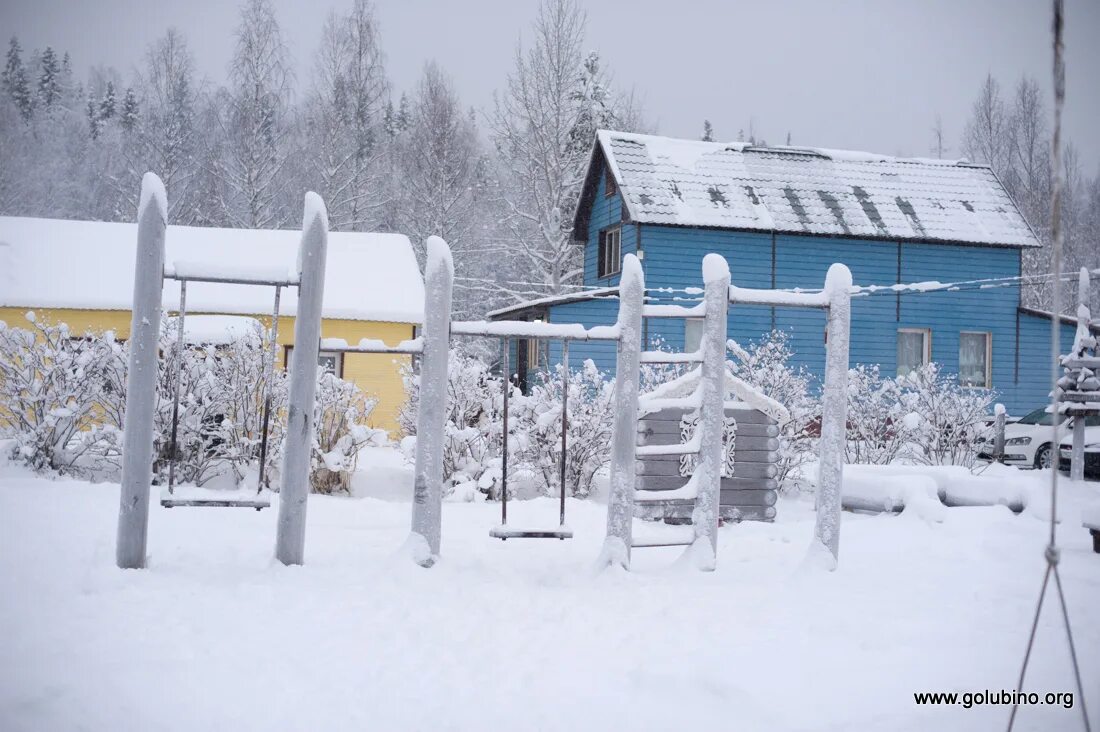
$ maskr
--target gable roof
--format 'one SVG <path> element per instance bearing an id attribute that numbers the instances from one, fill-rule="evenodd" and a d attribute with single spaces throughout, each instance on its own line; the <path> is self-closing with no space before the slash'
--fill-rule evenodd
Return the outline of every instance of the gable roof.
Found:
<path id="1" fill-rule="evenodd" d="M 0 306 L 110 310 L 129 310 L 132 304 L 137 224 L 0 216 Z M 329 232 L 323 312 L 325 318 L 412 323 L 422 322 L 424 292 L 423 281 L 408 237 L 398 234 Z M 243 230 L 169 225 L 166 234 L 166 267 L 178 261 L 229 269 L 252 270 L 266 274 L 276 269 L 288 274 L 295 268 L 301 232 L 293 230 Z M 257 315 L 271 313 L 274 295 L 271 287 L 193 282 L 187 286 L 187 310 L 194 312 Z M 177 309 L 179 301 L 179 282 L 165 280 L 162 301 L 166 309 Z M 297 304 L 297 288 L 284 288 L 280 313 L 294 316 Z"/>
<path id="2" fill-rule="evenodd" d="M 600 130 L 574 223 L 581 238 L 587 234 L 588 214 L 602 157 L 619 186 L 627 218 L 644 223 L 880 239 L 964 243 L 1016 247 L 1040 247 L 1039 241 L 989 166 L 934 159 L 908 159 L 858 152 L 786 147 L 757 147 L 742 143 L 706 142 Z"/>

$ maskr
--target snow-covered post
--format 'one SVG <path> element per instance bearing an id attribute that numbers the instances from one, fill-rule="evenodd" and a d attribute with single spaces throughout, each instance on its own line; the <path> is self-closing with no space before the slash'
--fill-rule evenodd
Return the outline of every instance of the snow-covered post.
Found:
<path id="1" fill-rule="evenodd" d="M 1004 462 L 1005 450 L 1005 439 L 1006 411 L 1003 404 L 997 403 L 994 408 L 995 420 L 995 428 L 993 457 L 996 462 Z"/>
<path id="2" fill-rule="evenodd" d="M 645 284 L 641 265 L 635 254 L 627 254 L 624 258 L 620 280 L 616 368 L 607 523 L 607 533 L 598 564 L 600 568 L 613 564 L 629 570 L 631 551 L 635 484 L 638 399 L 642 326 Z"/>
<path id="3" fill-rule="evenodd" d="M 425 299 L 415 453 L 414 486 L 411 533 L 407 545 L 413 559 L 421 566 L 431 567 L 440 557 L 444 432 L 446 412 L 450 325 L 454 268 L 450 249 L 442 237 L 432 236 L 426 240 Z"/>
<path id="4" fill-rule="evenodd" d="M 699 429 L 700 433 L 700 450 L 698 464 L 693 475 L 697 490 L 692 519 L 695 540 L 689 550 L 697 567 L 702 570 L 714 571 L 716 564 L 722 465 L 724 461 L 723 437 L 725 432 L 724 405 L 725 388 L 727 320 L 730 291 L 730 271 L 727 261 L 719 254 L 709 253 L 703 258 L 704 299 L 705 317 L 702 344 L 703 351 L 699 389 L 701 393 Z"/>
<path id="5" fill-rule="evenodd" d="M 1078 303 L 1077 314 L 1078 318 L 1077 335 L 1071 354 L 1082 359 L 1088 351 L 1083 347 L 1078 347 L 1078 343 L 1084 343 L 1083 339 L 1090 337 L 1089 326 L 1091 318 L 1089 307 L 1090 282 L 1088 268 L 1082 267 L 1079 274 Z M 1072 481 L 1084 481 L 1084 470 L 1085 416 L 1082 412 L 1073 416 L 1072 443 L 1071 454 L 1070 477 Z M 1059 454 L 1055 445 L 1054 468 L 1058 468 Z"/>
<path id="6" fill-rule="evenodd" d="M 137 215 L 138 229 L 124 426 L 119 522 L 117 531 L 116 562 L 119 568 L 145 568 L 149 506 L 153 457 L 153 431 L 158 365 L 158 348 L 163 280 L 167 210 L 166 193 L 162 182 L 155 173 L 147 172 L 143 178 Z"/>
<path id="7" fill-rule="evenodd" d="M 303 564 L 307 501 L 310 490 L 309 476 L 313 435 L 313 423 L 327 250 L 327 213 L 324 202 L 317 193 L 307 192 L 304 201 L 303 229 L 297 265 L 299 279 L 297 308 L 294 330 L 294 348 L 292 353 L 287 422 L 276 541 L 276 558 L 285 565 Z"/>
<path id="8" fill-rule="evenodd" d="M 831 569 L 835 569 L 838 557 L 841 513 L 841 491 L 846 432 L 847 384 L 849 366 L 850 304 L 851 272 L 844 264 L 834 263 L 828 270 L 825 283 L 825 294 L 828 299 L 827 324 L 826 368 L 823 392 L 818 482 L 817 486 L 815 536 L 810 555 L 826 551 L 823 561 Z"/>

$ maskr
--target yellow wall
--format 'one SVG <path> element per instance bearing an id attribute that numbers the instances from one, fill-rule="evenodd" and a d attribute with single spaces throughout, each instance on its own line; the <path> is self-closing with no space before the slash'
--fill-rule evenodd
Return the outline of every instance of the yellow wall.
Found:
<path id="1" fill-rule="evenodd" d="M 395 417 L 406 398 L 400 372 L 400 365 L 409 363 L 410 356 L 386 354 L 345 354 L 343 378 L 355 383 L 367 394 L 377 397 L 379 401 L 372 414 L 371 426 L 387 429 L 393 438 L 400 437 Z M 67 323 L 74 334 L 112 330 L 119 339 L 128 339 L 131 317 L 130 311 L 18 308 L 0 307 L 0 320 L 13 327 L 26 326 L 25 313 L 33 309 L 39 319 L 53 323 Z M 414 326 L 406 323 L 379 322 L 335 319 L 325 319 L 322 323 L 322 338 L 343 338 L 353 347 L 363 338 L 381 339 L 388 345 L 395 345 L 399 342 L 413 337 Z M 280 316 L 279 323 L 278 343 L 285 346 L 293 343 L 294 317 Z M 269 328 L 270 316 L 253 315 Z M 279 365 L 284 366 L 285 349 L 279 348 Z"/>

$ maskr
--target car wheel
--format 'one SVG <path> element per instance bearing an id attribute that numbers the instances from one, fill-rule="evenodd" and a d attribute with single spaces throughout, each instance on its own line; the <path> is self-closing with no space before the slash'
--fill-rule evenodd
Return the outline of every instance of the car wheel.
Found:
<path id="1" fill-rule="evenodd" d="M 1052 467 L 1053 459 L 1051 444 L 1044 444 L 1037 451 L 1034 462 L 1035 467 L 1039 469 L 1047 469 Z"/>

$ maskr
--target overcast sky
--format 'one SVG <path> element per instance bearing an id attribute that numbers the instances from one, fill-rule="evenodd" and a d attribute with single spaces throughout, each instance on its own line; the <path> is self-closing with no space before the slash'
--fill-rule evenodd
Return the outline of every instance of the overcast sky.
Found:
<path id="1" fill-rule="evenodd" d="M 698 137 L 705 117 L 712 121 L 718 139 L 733 139 L 752 122 L 758 136 L 781 144 L 789 131 L 793 143 L 909 155 L 929 155 L 935 118 L 941 114 L 951 154 L 957 156 L 963 128 L 982 79 L 990 71 L 1008 88 L 1023 74 L 1033 75 L 1050 91 L 1050 3 L 1043 0 L 844 0 L 716 1 L 687 0 L 588 1 L 588 47 L 599 49 L 614 73 L 617 86 L 635 89 L 661 134 Z M 53 46 L 70 52 L 78 72 L 94 64 L 114 65 L 128 77 L 145 47 L 171 25 L 185 33 L 202 74 L 221 84 L 231 55 L 237 11 L 235 0 L 0 0 L 0 33 L 18 35 L 25 49 Z M 535 14 L 537 0 L 376 0 L 388 70 L 397 92 L 413 87 L 425 61 L 434 57 L 452 76 L 465 103 L 486 109 L 509 69 L 515 45 Z M 1067 0 L 1067 82 L 1066 134 L 1079 148 L 1090 176 L 1100 173 L 1100 1 Z M 352 0 L 274 0 L 294 58 L 301 87 L 308 78 L 311 60 L 327 8 L 345 9 Z"/>

